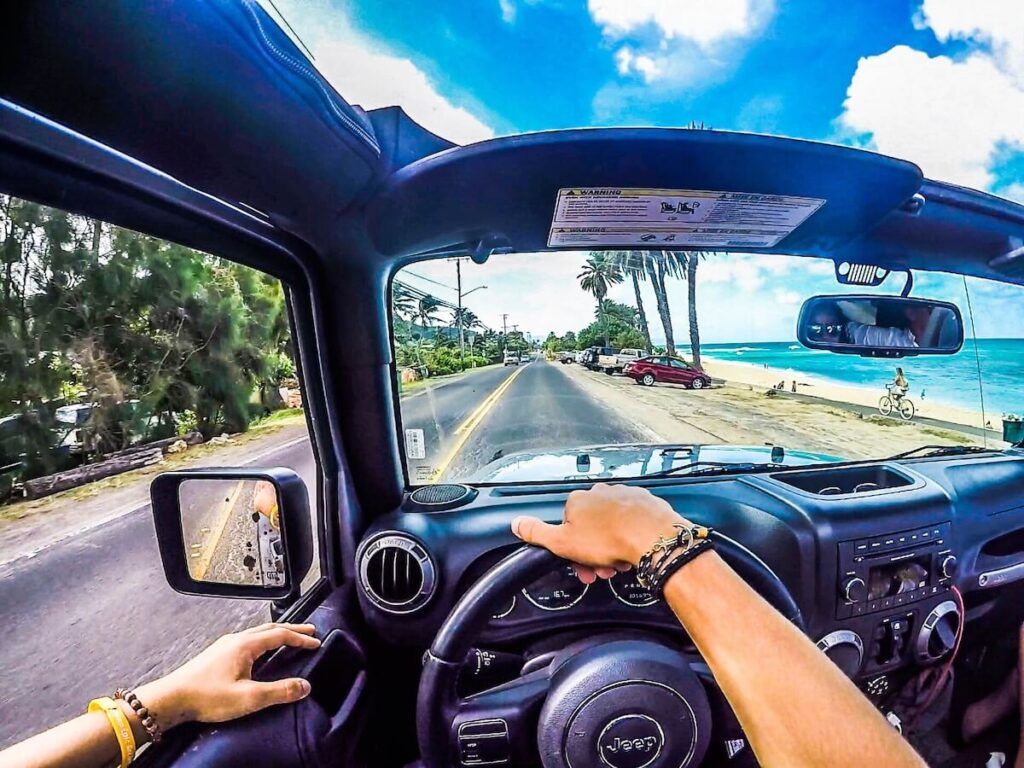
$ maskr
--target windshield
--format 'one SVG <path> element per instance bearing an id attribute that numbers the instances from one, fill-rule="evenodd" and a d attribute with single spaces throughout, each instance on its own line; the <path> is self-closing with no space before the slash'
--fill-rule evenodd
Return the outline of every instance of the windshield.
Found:
<path id="1" fill-rule="evenodd" d="M 467 258 L 417 262 L 397 272 L 393 285 L 392 311 L 404 453 L 410 485 L 440 482 L 499 483 L 614 478 L 801 465 L 888 457 L 924 446 L 1003 447 L 1020 440 L 1024 390 L 1024 299 L 1021 287 L 951 274 L 916 273 L 912 295 L 954 303 L 964 315 L 965 342 L 957 354 L 880 359 L 806 349 L 796 341 L 796 323 L 803 301 L 817 294 L 864 293 L 899 295 L 906 277 L 895 273 L 874 290 L 838 284 L 831 260 L 789 256 L 625 251 L 498 254 L 480 266 Z"/>

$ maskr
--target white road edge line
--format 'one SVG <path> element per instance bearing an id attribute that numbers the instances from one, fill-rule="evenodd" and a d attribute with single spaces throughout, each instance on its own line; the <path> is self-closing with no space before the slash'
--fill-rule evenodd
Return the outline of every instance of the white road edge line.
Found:
<path id="1" fill-rule="evenodd" d="M 82 526 L 27 552 L 16 555 L 6 560 L 0 561 L 0 569 L 23 559 L 30 559 L 56 545 L 65 541 L 70 538 L 84 534 L 124 516 L 138 512 L 150 506 L 148 499 L 146 502 L 122 508 L 102 518 L 90 522 Z M 287 442 L 240 462 L 239 467 L 257 462 L 266 456 L 305 441 L 310 441 L 310 436 L 303 436 Z"/>

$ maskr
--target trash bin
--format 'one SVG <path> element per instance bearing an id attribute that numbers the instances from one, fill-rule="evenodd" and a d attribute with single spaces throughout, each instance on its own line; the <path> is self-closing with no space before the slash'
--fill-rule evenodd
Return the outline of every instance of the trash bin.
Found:
<path id="1" fill-rule="evenodd" d="M 1003 440 L 1012 444 L 1016 444 L 1024 442 L 1024 418 L 1013 415 L 1003 416 Z"/>

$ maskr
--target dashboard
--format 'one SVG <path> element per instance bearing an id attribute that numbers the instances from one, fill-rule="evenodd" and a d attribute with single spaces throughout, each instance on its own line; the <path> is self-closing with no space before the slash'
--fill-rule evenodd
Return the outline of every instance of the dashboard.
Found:
<path id="1" fill-rule="evenodd" d="M 654 481 L 644 484 L 692 521 L 713 527 L 753 552 L 782 580 L 801 610 L 807 635 L 870 696 L 882 702 L 903 676 L 948 658 L 956 641 L 970 638 L 972 626 L 1001 617 L 1008 625 L 1020 621 L 1020 591 L 1024 584 L 1024 451 L 1011 451 L 731 476 Z M 514 516 L 526 513 L 557 523 L 571 486 L 482 487 L 433 486 L 428 502 L 417 501 L 415 491 L 399 509 L 377 520 L 356 552 L 360 603 L 368 624 L 384 641 L 425 649 L 457 600 L 482 574 L 519 546 L 508 528 Z M 638 628 L 664 634 L 688 646 L 684 630 L 666 606 L 637 584 L 631 572 L 586 587 L 565 565 L 497 604 L 477 645 L 501 651 L 524 646 L 560 632 L 592 632 L 598 629 Z"/>

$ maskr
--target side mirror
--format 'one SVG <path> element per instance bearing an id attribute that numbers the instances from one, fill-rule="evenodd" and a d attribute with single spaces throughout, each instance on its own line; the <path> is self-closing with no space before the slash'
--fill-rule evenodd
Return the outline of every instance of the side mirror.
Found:
<path id="1" fill-rule="evenodd" d="M 260 469 L 222 469 L 218 468 L 166 472 L 154 478 L 150 490 L 157 539 L 166 579 L 173 590 L 187 594 L 270 600 L 289 600 L 298 596 L 301 582 L 311 566 L 313 553 L 312 530 L 308 497 L 304 482 L 294 471 L 284 468 Z"/>
<path id="2" fill-rule="evenodd" d="M 920 355 L 950 355 L 960 351 L 964 340 L 963 320 L 959 309 L 953 303 L 918 298 L 866 295 L 813 296 L 802 305 L 797 325 L 797 336 L 800 343 L 808 348 L 861 356 L 897 358 Z"/>

